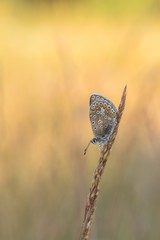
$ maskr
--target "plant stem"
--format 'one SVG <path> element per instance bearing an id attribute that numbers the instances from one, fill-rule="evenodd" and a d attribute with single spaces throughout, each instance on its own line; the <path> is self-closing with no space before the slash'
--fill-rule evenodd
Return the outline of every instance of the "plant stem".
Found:
<path id="1" fill-rule="evenodd" d="M 118 130 L 118 129 L 125 105 L 126 95 L 127 86 L 125 86 L 121 99 L 117 113 L 117 122 L 106 144 L 103 146 L 98 164 L 94 172 L 93 179 L 90 188 L 86 203 L 84 217 L 81 231 L 80 240 L 86 240 L 89 238 L 89 234 L 93 218 L 95 212 L 97 199 L 99 194 L 99 187 L 101 178 L 104 171 L 107 160 L 110 153 L 111 148 L 115 140 Z"/>

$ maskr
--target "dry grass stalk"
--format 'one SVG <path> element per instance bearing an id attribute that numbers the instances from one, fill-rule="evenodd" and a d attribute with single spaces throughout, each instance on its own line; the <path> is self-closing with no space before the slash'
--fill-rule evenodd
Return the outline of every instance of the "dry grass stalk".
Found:
<path id="1" fill-rule="evenodd" d="M 113 144 L 118 131 L 119 124 L 125 107 L 126 94 L 127 86 L 125 86 L 121 99 L 117 114 L 117 123 L 108 141 L 103 147 L 99 161 L 94 173 L 93 179 L 90 188 L 89 193 L 86 204 L 85 208 L 85 212 L 83 221 L 81 233 L 80 240 L 87 240 L 89 237 L 89 233 L 91 226 L 94 213 L 96 208 L 96 204 L 97 198 L 99 194 L 99 186 L 102 175 L 107 161 L 110 153 L 111 148 Z"/>

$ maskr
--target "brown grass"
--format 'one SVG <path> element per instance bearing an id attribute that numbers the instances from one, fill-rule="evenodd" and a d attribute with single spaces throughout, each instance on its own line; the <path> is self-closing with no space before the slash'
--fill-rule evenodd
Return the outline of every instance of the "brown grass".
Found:
<path id="1" fill-rule="evenodd" d="M 93 179 L 90 188 L 89 193 L 86 204 L 85 209 L 84 217 L 83 221 L 82 230 L 80 238 L 82 240 L 87 240 L 89 237 L 89 232 L 91 227 L 92 221 L 96 207 L 96 204 L 99 193 L 99 189 L 100 181 L 106 165 L 110 151 L 115 140 L 122 115 L 125 107 L 126 93 L 127 86 L 125 86 L 121 99 L 117 114 L 117 123 L 109 139 L 109 140 L 104 146 L 101 152 L 101 155 L 97 166 L 94 172 Z"/>

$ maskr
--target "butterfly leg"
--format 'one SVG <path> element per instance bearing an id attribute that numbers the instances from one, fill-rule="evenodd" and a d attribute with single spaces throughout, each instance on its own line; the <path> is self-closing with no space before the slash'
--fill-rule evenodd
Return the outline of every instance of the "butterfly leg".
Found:
<path id="1" fill-rule="evenodd" d="M 90 143 L 95 144 L 97 143 L 97 138 L 93 138 L 92 141 L 91 139 L 84 151 L 84 155 L 86 154 L 88 147 L 89 149 Z"/>

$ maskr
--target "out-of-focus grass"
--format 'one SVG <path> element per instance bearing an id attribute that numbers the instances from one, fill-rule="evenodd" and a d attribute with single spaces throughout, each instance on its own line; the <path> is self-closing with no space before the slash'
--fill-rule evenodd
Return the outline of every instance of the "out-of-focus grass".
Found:
<path id="1" fill-rule="evenodd" d="M 109 98 L 117 105 L 124 85 L 128 83 L 128 92 L 126 108 L 115 145 L 103 179 L 95 224 L 92 239 L 140 239 L 160 239 L 159 222 L 159 206 L 160 196 L 159 185 L 160 175 L 159 150 L 160 116 L 159 110 L 160 92 L 160 36 L 158 19 L 149 18 L 147 13 L 150 6 L 142 8 L 131 17 L 112 19 L 103 13 L 102 16 L 91 9 L 82 14 L 84 7 L 69 10 L 63 3 L 60 7 L 49 9 L 45 3 L 43 8 L 38 6 L 30 12 L 24 8 L 3 4 L 1 8 L 0 29 L 0 134 L 1 141 L 0 150 L 0 239 L 8 240 L 13 239 L 41 240 L 46 239 L 77 239 L 79 234 L 84 203 L 94 167 L 98 158 L 98 151 L 95 145 L 91 147 L 86 158 L 83 157 L 83 150 L 92 135 L 88 117 L 88 107 L 89 97 L 92 92 L 98 92 Z"/>

